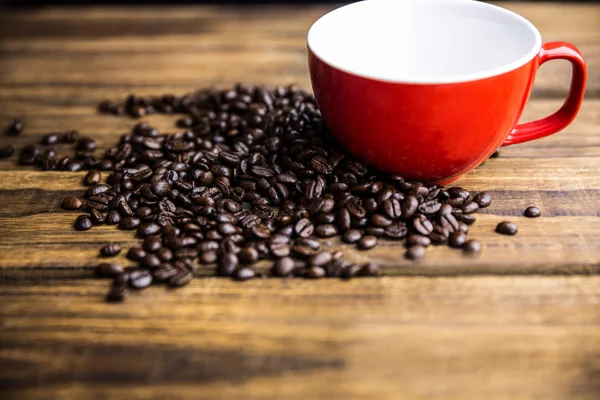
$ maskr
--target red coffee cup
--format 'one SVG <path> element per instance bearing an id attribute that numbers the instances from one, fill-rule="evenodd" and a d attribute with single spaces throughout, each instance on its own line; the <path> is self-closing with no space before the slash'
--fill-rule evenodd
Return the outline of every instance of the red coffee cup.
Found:
<path id="1" fill-rule="evenodd" d="M 530 22 L 515 13 L 493 5 L 470 0 L 410 0 L 398 1 L 368 0 L 344 6 L 323 16 L 311 27 L 307 38 L 312 86 L 324 119 L 334 135 L 347 150 L 365 162 L 381 170 L 399 173 L 406 178 L 447 184 L 482 163 L 499 147 L 525 142 L 553 134 L 568 126 L 576 116 L 583 100 L 586 80 L 586 65 L 580 52 L 573 45 L 562 42 L 542 43 L 540 33 Z M 565 103 L 555 114 L 539 120 L 517 125 L 530 93 L 538 67 L 552 59 L 567 59 L 573 66 L 571 88 Z"/>

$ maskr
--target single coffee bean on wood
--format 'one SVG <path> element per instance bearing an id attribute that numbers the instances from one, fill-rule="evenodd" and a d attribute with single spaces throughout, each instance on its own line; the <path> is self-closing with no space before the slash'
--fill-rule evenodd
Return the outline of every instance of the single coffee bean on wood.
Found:
<path id="1" fill-rule="evenodd" d="M 76 210 L 80 209 L 83 205 L 83 204 L 82 200 L 76 197 L 68 197 L 64 198 L 61 204 L 62 208 L 66 209 L 67 210 Z"/>
<path id="2" fill-rule="evenodd" d="M 84 231 L 88 230 L 92 228 L 92 221 L 88 215 L 80 215 L 76 220 L 74 224 L 75 229 L 80 231 Z"/>
<path id="3" fill-rule="evenodd" d="M 426 249 L 423 245 L 416 244 L 409 247 L 406 252 L 406 258 L 410 259 L 411 260 L 418 260 L 422 259 L 425 255 Z"/>
<path id="4" fill-rule="evenodd" d="M 121 265 L 114 263 L 101 263 L 96 267 L 95 272 L 95 276 L 103 278 L 113 278 L 118 275 L 123 273 L 125 271 Z"/>
<path id="5" fill-rule="evenodd" d="M 467 254 L 476 254 L 482 251 L 482 245 L 481 241 L 475 239 L 471 239 L 466 242 L 463 246 L 463 251 Z"/>
<path id="6" fill-rule="evenodd" d="M 103 246 L 100 250 L 100 255 L 104 257 L 113 257 L 117 255 L 121 252 L 121 245 L 118 243 L 111 243 Z"/>
<path id="7" fill-rule="evenodd" d="M 506 235 L 515 235 L 518 231 L 518 227 L 514 223 L 506 221 L 499 223 L 496 227 L 495 231 L 498 233 Z"/>
<path id="8" fill-rule="evenodd" d="M 377 244 L 377 238 L 372 235 L 368 235 L 363 237 L 357 242 L 357 248 L 360 250 L 368 250 L 374 248 Z"/>
<path id="9" fill-rule="evenodd" d="M 534 206 L 531 206 L 525 209 L 524 215 L 529 218 L 536 218 L 540 216 L 541 216 L 541 211 L 538 207 Z"/>

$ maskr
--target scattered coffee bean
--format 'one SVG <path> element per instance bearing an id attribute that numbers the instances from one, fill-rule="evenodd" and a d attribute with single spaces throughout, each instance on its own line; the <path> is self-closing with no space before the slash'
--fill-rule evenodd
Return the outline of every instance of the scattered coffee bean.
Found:
<path id="1" fill-rule="evenodd" d="M 142 289 L 148 287 L 152 282 L 152 274 L 148 271 L 144 269 L 137 269 L 129 273 L 129 285 L 133 288 L 138 289 Z"/>
<path id="2" fill-rule="evenodd" d="M 331 253 L 328 251 L 321 251 L 317 253 L 310 256 L 309 255 L 308 261 L 308 265 L 314 267 L 322 267 L 326 265 L 330 262 L 331 262 L 333 258 Z"/>
<path id="3" fill-rule="evenodd" d="M 482 244 L 479 240 L 473 239 L 466 241 L 464 245 L 463 246 L 463 252 L 467 253 L 468 254 L 475 254 L 480 252 L 482 248 Z"/>
<path id="4" fill-rule="evenodd" d="M 273 275 L 281 277 L 285 277 L 292 276 L 295 268 L 295 263 L 293 259 L 289 257 L 285 257 L 277 260 L 274 264 L 272 270 Z"/>
<path id="5" fill-rule="evenodd" d="M 13 119 L 8 122 L 5 132 L 9 135 L 19 135 L 22 131 L 24 128 L 24 124 L 21 120 L 17 119 Z"/>
<path id="6" fill-rule="evenodd" d="M 83 205 L 83 203 L 80 198 L 74 197 L 67 197 L 65 198 L 64 198 L 61 204 L 61 207 L 67 210 L 76 210 L 80 209 Z"/>
<path id="7" fill-rule="evenodd" d="M 103 257 L 113 257 L 117 255 L 121 252 L 121 245 L 118 243 L 109 243 L 111 244 L 104 245 L 100 250 L 100 255 Z"/>
<path id="8" fill-rule="evenodd" d="M 217 270 L 217 274 L 220 276 L 231 276 L 236 269 L 238 265 L 238 257 L 232 253 L 224 254 L 219 261 L 219 264 Z"/>
<path id="9" fill-rule="evenodd" d="M 114 263 L 101 263 L 96 267 L 95 272 L 95 276 L 103 278 L 113 278 L 118 275 L 123 273 L 124 271 L 121 265 Z"/>
<path id="10" fill-rule="evenodd" d="M 368 277 L 379 276 L 382 274 L 381 268 L 376 264 L 371 262 L 369 262 L 363 265 L 362 265 L 360 270 L 358 274 L 360 276 L 364 276 Z"/>
<path id="11" fill-rule="evenodd" d="M 374 248 L 377 244 L 377 240 L 376 236 L 368 235 L 363 237 L 357 242 L 357 248 L 360 250 L 366 250 Z"/>
<path id="12" fill-rule="evenodd" d="M 141 261 L 146 256 L 146 252 L 144 250 L 140 248 L 133 247 L 129 249 L 126 257 L 131 260 L 136 261 Z"/>
<path id="13" fill-rule="evenodd" d="M 177 272 L 170 277 L 168 281 L 169 286 L 174 287 L 181 287 L 189 283 L 193 277 L 193 273 L 187 269 L 182 268 L 177 270 Z"/>
<path id="14" fill-rule="evenodd" d="M 448 244 L 450 247 L 457 248 L 462 248 L 465 243 L 467 239 L 466 240 L 466 235 L 462 232 L 454 232 L 449 235 L 448 240 Z"/>
<path id="15" fill-rule="evenodd" d="M 98 184 L 101 180 L 101 174 L 99 171 L 95 170 L 90 170 L 85 176 L 83 179 L 83 184 L 87 186 L 90 186 Z"/>
<path id="16" fill-rule="evenodd" d="M 244 267 L 235 271 L 232 278 L 238 281 L 244 281 L 249 280 L 255 277 L 255 273 L 254 270 L 248 267 Z"/>
<path id="17" fill-rule="evenodd" d="M 316 266 L 312 266 L 307 269 L 304 276 L 307 278 L 312 279 L 318 279 L 322 278 L 326 276 L 326 272 L 324 268 Z"/>
<path id="18" fill-rule="evenodd" d="M 479 208 L 485 208 L 489 206 L 491 204 L 492 200 L 491 196 L 487 193 L 485 192 L 481 192 L 479 193 L 473 197 L 473 201 L 478 204 Z"/>
<path id="19" fill-rule="evenodd" d="M 13 155 L 15 150 L 14 146 L 10 144 L 3 147 L 0 147 L 0 158 L 7 158 Z"/>
<path id="20" fill-rule="evenodd" d="M 359 230 L 355 229 L 353 229 L 346 231 L 342 236 L 342 241 L 345 243 L 352 244 L 357 242 L 362 238 L 362 234 Z"/>
<path id="21" fill-rule="evenodd" d="M 126 285 L 117 283 L 112 285 L 105 299 L 109 302 L 121 302 L 125 300 L 129 293 L 129 291 Z"/>
<path id="22" fill-rule="evenodd" d="M 541 216 L 541 211 L 538 207 L 532 206 L 530 206 L 525 210 L 524 215 L 529 218 L 536 218 L 540 216 Z"/>
<path id="23" fill-rule="evenodd" d="M 515 235 L 518 231 L 518 227 L 514 223 L 506 221 L 499 223 L 496 227 L 495 231 L 498 233 L 506 235 Z"/>
<path id="24" fill-rule="evenodd" d="M 406 254 L 406 258 L 413 260 L 418 260 L 422 259 L 425 255 L 426 251 L 426 249 L 424 246 L 417 244 L 410 246 L 407 250 Z"/>
<path id="25" fill-rule="evenodd" d="M 431 239 L 427 236 L 422 235 L 418 234 L 412 234 L 414 235 L 410 235 L 407 239 L 407 246 L 409 247 L 415 245 L 420 245 L 424 247 L 431 245 Z"/>
<path id="26" fill-rule="evenodd" d="M 92 221 L 88 215 L 80 215 L 76 220 L 74 224 L 74 228 L 77 230 L 82 231 L 88 230 L 92 228 Z"/>

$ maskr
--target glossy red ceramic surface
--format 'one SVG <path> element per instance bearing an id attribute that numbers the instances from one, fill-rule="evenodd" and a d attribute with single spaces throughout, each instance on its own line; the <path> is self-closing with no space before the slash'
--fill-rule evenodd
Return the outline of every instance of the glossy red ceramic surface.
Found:
<path id="1" fill-rule="evenodd" d="M 410 179 L 447 183 L 476 167 L 489 157 L 498 147 L 528 141 L 555 133 L 567 126 L 575 118 L 583 99 L 586 77 L 585 62 L 577 49 L 569 44 L 559 42 L 544 44 L 538 55 L 524 65 L 509 72 L 479 80 L 445 84 L 407 84 L 384 81 L 358 76 L 335 68 L 320 59 L 309 49 L 309 65 L 313 89 L 324 119 L 336 137 L 346 149 L 365 162 L 381 170 L 397 172 Z M 537 69 L 541 64 L 552 59 L 568 59 L 573 65 L 573 76 L 570 94 L 563 107 L 555 114 L 542 120 L 516 125 L 528 99 Z"/>

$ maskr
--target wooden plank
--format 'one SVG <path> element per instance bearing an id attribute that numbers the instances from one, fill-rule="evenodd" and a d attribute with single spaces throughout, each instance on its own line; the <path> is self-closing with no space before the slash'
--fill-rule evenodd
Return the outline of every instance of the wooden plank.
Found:
<path id="1" fill-rule="evenodd" d="M 188 88 L 214 84 L 227 85 L 239 80 L 272 85 L 295 82 L 309 88 L 306 60 L 305 35 L 312 23 L 334 6 L 328 5 L 289 7 L 274 6 L 250 7 L 192 7 L 169 9 L 146 7 L 142 9 L 120 8 L 116 14 L 109 8 L 50 8 L 32 12 L 5 12 L 0 18 L 0 86 L 5 96 L 21 95 L 24 88 L 41 85 L 52 88 L 54 95 L 69 97 L 80 95 L 82 89 L 95 98 L 105 97 L 107 88 L 116 96 L 122 96 L 135 87 L 155 91 L 182 91 Z M 579 4 L 499 3 L 504 7 L 516 11 L 536 24 L 546 41 L 571 41 L 581 49 L 589 64 L 588 97 L 600 95 L 600 4 Z M 541 68 L 533 95 L 563 98 L 569 86 L 569 63 L 555 62 Z"/>
<path id="2" fill-rule="evenodd" d="M 184 289 L 173 292 L 157 286 L 133 295 L 121 307 L 101 302 L 106 282 L 81 280 L 33 284 L 18 284 L 0 287 L 0 366 L 0 383 L 6 399 L 62 398 L 66 399 L 101 398 L 291 399 L 499 399 L 591 400 L 600 397 L 600 277 L 481 277 L 477 278 L 399 278 L 359 279 L 348 282 L 259 280 L 241 284 L 219 279 L 197 280 Z"/>

